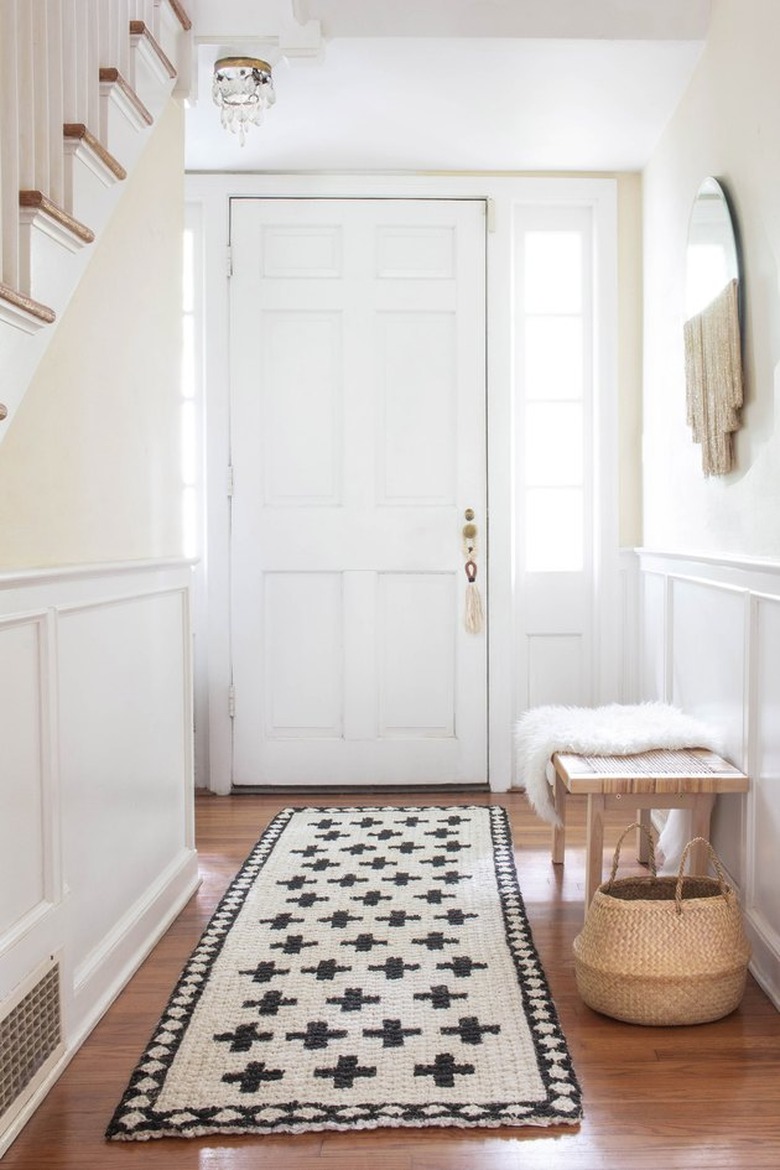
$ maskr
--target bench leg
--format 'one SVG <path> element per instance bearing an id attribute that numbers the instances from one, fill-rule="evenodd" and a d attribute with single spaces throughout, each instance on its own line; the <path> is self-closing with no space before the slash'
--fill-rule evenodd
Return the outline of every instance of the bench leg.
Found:
<path id="1" fill-rule="evenodd" d="M 709 842 L 710 836 L 711 815 L 715 799 L 714 794 L 702 793 L 697 795 L 692 802 L 691 817 L 691 838 L 702 837 Z M 691 850 L 689 871 L 693 874 L 707 874 L 709 866 L 709 853 L 705 847 L 698 845 Z"/>
<path id="2" fill-rule="evenodd" d="M 586 913 L 595 892 L 602 881 L 605 797 L 597 794 L 588 794 L 587 817 L 586 857 L 585 861 L 586 873 L 585 906 Z"/>
<path id="3" fill-rule="evenodd" d="M 637 832 L 637 859 L 640 864 L 646 865 L 649 863 L 650 849 L 646 833 L 651 831 L 651 809 L 647 808 L 641 808 L 637 814 L 637 820 L 641 827 Z"/>
<path id="4" fill-rule="evenodd" d="M 553 826 L 552 835 L 552 863 L 557 864 L 563 864 L 565 851 L 566 821 L 566 803 L 567 791 L 563 782 L 556 772 L 554 788 L 554 805 L 562 824 Z"/>

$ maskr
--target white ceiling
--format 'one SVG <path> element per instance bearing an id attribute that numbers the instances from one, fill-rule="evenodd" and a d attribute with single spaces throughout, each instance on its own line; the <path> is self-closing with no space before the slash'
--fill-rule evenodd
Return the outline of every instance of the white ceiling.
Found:
<path id="1" fill-rule="evenodd" d="M 195 18 L 198 71 L 197 101 L 187 110 L 186 163 L 188 170 L 260 171 L 317 170 L 433 170 L 440 171 L 637 170 L 643 167 L 682 95 L 701 52 L 709 20 L 710 0 L 198 0 Z M 254 53 L 271 61 L 277 100 L 261 127 L 250 130 L 245 147 L 222 128 L 210 95 L 213 60 L 230 53 Z"/>

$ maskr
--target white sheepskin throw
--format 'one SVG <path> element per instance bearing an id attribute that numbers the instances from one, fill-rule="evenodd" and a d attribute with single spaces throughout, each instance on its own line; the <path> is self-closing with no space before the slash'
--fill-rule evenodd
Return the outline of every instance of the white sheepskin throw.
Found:
<path id="1" fill-rule="evenodd" d="M 707 748 L 717 752 L 722 750 L 719 737 L 712 728 L 687 715 L 675 707 L 657 701 L 635 705 L 612 704 L 595 708 L 544 706 L 529 709 L 518 722 L 515 731 L 518 781 L 524 785 L 529 802 L 540 817 L 551 824 L 560 824 L 553 802 L 551 788 L 554 772 L 550 761 L 553 753 L 566 751 L 587 755 L 628 755 L 655 749 Z"/>

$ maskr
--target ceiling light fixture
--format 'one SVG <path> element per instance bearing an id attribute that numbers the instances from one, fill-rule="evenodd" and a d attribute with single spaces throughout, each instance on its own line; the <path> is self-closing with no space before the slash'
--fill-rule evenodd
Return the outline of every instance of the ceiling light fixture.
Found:
<path id="1" fill-rule="evenodd" d="M 220 110 L 223 127 L 239 135 L 240 144 L 244 146 L 247 129 L 252 125 L 259 125 L 262 121 L 264 113 L 275 101 L 270 65 L 262 59 L 247 57 L 225 57 L 217 60 L 214 65 L 212 96 L 215 103 Z"/>

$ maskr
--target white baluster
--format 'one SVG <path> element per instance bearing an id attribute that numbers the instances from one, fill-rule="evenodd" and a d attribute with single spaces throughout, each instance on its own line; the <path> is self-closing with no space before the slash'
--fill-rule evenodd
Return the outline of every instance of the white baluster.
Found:
<path id="1" fill-rule="evenodd" d="M 90 131 L 100 137 L 102 133 L 99 72 L 101 65 L 110 63 L 103 58 L 105 21 L 101 19 L 101 12 L 105 12 L 105 6 L 93 0 L 86 0 L 84 7 L 87 23 L 85 39 L 86 45 L 85 71 L 87 106 L 87 115 L 84 120 Z"/>
<path id="2" fill-rule="evenodd" d="M 125 79 L 131 78 L 130 46 L 130 33 L 129 29 L 130 17 L 130 7 L 129 0 L 118 0 L 117 8 L 118 40 L 118 53 L 117 64 L 120 72 Z"/>
<path id="3" fill-rule="evenodd" d="M 17 51 L 16 70 L 16 85 L 18 120 L 18 145 L 19 189 L 35 189 L 35 180 L 34 87 L 33 81 L 35 70 L 33 51 L 33 5 L 23 1 L 16 4 L 17 21 L 16 38 Z"/>
<path id="4" fill-rule="evenodd" d="M 77 0 L 61 0 L 62 69 L 63 105 L 63 122 L 75 123 L 85 120 L 80 114 L 77 59 L 77 47 L 79 43 L 78 28 Z"/>
<path id="5" fill-rule="evenodd" d="M 17 67 L 17 50 L 19 45 L 17 0 L 6 0 L 0 7 L 0 144 L 2 148 L 2 168 L 0 172 L 0 209 L 2 213 L 2 281 L 13 288 L 18 288 L 19 278 L 19 152 L 18 147 L 19 125 Z"/>
<path id="6" fill-rule="evenodd" d="M 61 0 L 46 0 L 46 18 L 48 58 L 48 194 L 60 207 L 64 206 L 64 155 L 63 134 L 64 112 L 63 67 L 63 16 Z"/>

